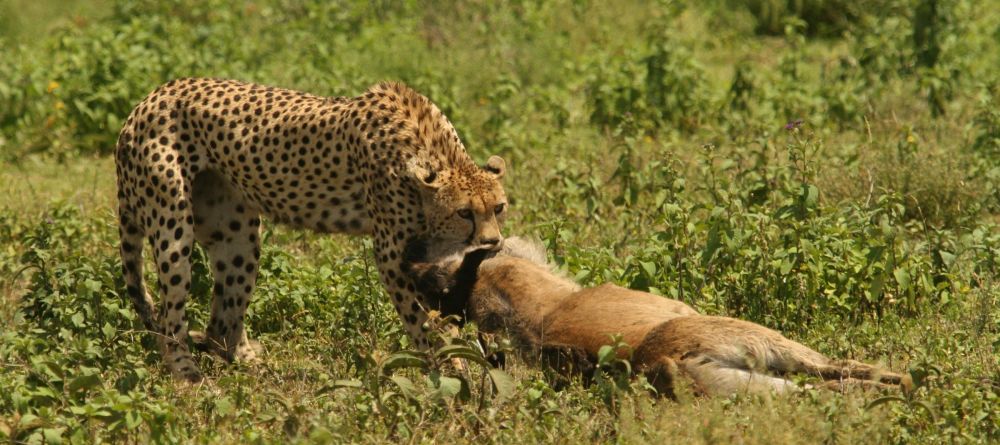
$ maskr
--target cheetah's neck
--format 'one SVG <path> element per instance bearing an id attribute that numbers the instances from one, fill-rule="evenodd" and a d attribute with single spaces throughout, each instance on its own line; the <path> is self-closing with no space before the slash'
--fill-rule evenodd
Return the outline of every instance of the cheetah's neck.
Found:
<path id="1" fill-rule="evenodd" d="M 351 100 L 358 111 L 357 117 L 350 119 L 355 125 L 358 137 L 367 142 L 376 162 L 392 161 L 399 155 L 406 157 L 417 157 L 427 160 L 434 169 L 448 168 L 460 173 L 469 172 L 478 168 L 467 152 L 453 126 L 440 109 L 424 96 L 402 84 L 393 82 L 383 82 L 372 87 L 364 94 Z"/>

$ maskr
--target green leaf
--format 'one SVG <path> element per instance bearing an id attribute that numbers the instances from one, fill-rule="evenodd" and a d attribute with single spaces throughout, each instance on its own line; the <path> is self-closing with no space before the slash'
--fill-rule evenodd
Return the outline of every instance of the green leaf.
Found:
<path id="1" fill-rule="evenodd" d="M 898 268 L 893 271 L 893 274 L 901 290 L 905 290 L 909 288 L 911 279 L 909 274 L 906 270 L 901 268 Z"/>
<path id="2" fill-rule="evenodd" d="M 139 411 L 134 409 L 126 412 L 125 415 L 125 422 L 126 426 L 129 430 L 133 430 L 139 427 L 142 422 L 142 418 Z"/>
<path id="3" fill-rule="evenodd" d="M 84 288 L 88 290 L 92 293 L 98 293 L 101 289 L 101 282 L 87 278 L 83 284 Z"/>
<path id="4" fill-rule="evenodd" d="M 381 365 L 382 373 L 386 374 L 390 371 L 401 368 L 419 368 L 423 369 L 427 367 L 427 362 L 425 358 L 408 351 L 402 351 L 393 354 L 386 358 Z"/>
<path id="5" fill-rule="evenodd" d="M 37 416 L 31 413 L 22 415 L 19 421 L 17 428 L 25 432 L 30 431 L 39 427 L 45 423 Z"/>
<path id="6" fill-rule="evenodd" d="M 416 396 L 418 392 L 415 386 L 411 380 L 407 378 L 402 376 L 395 375 L 390 377 L 390 379 L 400 390 L 403 396 L 407 398 L 412 400 L 416 400 Z"/>
<path id="7" fill-rule="evenodd" d="M 222 397 L 215 400 L 214 405 L 215 413 L 220 416 L 226 417 L 235 412 L 235 409 L 231 400 L 227 397 Z"/>
<path id="8" fill-rule="evenodd" d="M 457 378 L 440 375 L 436 375 L 435 383 L 441 395 L 448 398 L 452 398 L 459 394 L 462 390 L 462 381 Z"/>
<path id="9" fill-rule="evenodd" d="M 314 395 L 318 396 L 329 393 L 342 388 L 353 388 L 351 389 L 363 388 L 363 384 L 361 381 L 353 379 L 339 379 L 330 384 L 326 384 L 316 391 Z"/>
<path id="10" fill-rule="evenodd" d="M 654 200 L 654 208 L 661 208 L 666 200 L 668 195 L 666 190 L 659 190 L 656 194 Z"/>
<path id="11" fill-rule="evenodd" d="M 466 345 L 460 344 L 452 344 L 450 345 L 446 345 L 438 349 L 436 353 L 437 356 L 451 359 L 452 358 L 459 358 L 471 361 L 485 367 L 489 367 L 489 364 L 480 352 Z"/>
<path id="12" fill-rule="evenodd" d="M 362 388 L 363 384 L 361 381 L 353 379 L 339 379 L 334 382 L 333 387 L 336 388 Z"/>
<path id="13" fill-rule="evenodd" d="M 954 261 L 955 255 L 949 252 L 942 250 L 938 252 L 945 266 L 950 268 Z"/>
<path id="14" fill-rule="evenodd" d="M 809 184 L 808 185 L 804 184 L 803 187 L 802 194 L 803 204 L 805 208 L 815 208 L 817 204 L 819 192 L 817 187 L 813 185 Z"/>
<path id="15" fill-rule="evenodd" d="M 535 388 L 529 388 L 527 392 L 528 399 L 532 401 L 536 401 L 540 399 L 544 394 L 542 390 Z M 500 395 L 500 391 L 498 387 L 498 396 Z M 513 385 L 513 382 L 510 383 Z"/>
<path id="16" fill-rule="evenodd" d="M 52 402 L 61 398 L 61 395 L 56 393 L 54 390 L 48 387 L 39 387 L 31 390 L 31 402 L 40 405 L 48 405 Z"/>
<path id="17" fill-rule="evenodd" d="M 46 369 L 46 373 L 54 378 L 49 381 L 60 381 L 64 378 L 64 373 L 61 365 L 53 361 L 45 361 L 41 363 Z"/>
<path id="18" fill-rule="evenodd" d="M 604 345 L 599 349 L 598 354 L 598 365 L 604 365 L 610 363 L 615 357 L 615 352 L 613 347 L 609 345 Z"/>
<path id="19" fill-rule="evenodd" d="M 871 265 L 877 261 L 880 261 L 883 257 L 885 246 L 873 246 L 869 248 L 867 254 L 866 259 L 869 265 Z"/>
<path id="20" fill-rule="evenodd" d="M 780 274 L 783 275 L 788 275 L 794 265 L 794 261 L 786 259 L 782 261 L 780 267 Z"/>
<path id="21" fill-rule="evenodd" d="M 646 262 L 640 261 L 640 265 L 648 277 L 654 277 L 656 274 L 656 264 L 652 262 Z"/>
<path id="22" fill-rule="evenodd" d="M 920 367 L 914 367 L 909 370 L 909 372 L 913 385 L 914 389 L 922 387 L 926 385 L 928 381 L 928 377 L 933 373 L 939 375 L 941 374 L 941 370 L 935 366 L 930 366 L 926 368 Z"/>
<path id="23" fill-rule="evenodd" d="M 906 403 L 906 399 L 898 396 L 885 396 L 869 402 L 866 406 L 866 410 L 869 410 L 875 407 L 891 402 L 899 402 Z"/>
<path id="24" fill-rule="evenodd" d="M 884 274 L 878 273 L 873 279 L 870 285 L 871 301 L 874 301 L 879 298 L 882 294 L 885 278 Z"/>
<path id="25" fill-rule="evenodd" d="M 74 327 L 83 327 L 85 319 L 83 314 L 79 312 L 75 312 L 71 317 L 71 321 Z"/>
<path id="26" fill-rule="evenodd" d="M 106 322 L 102 328 L 102 332 L 107 340 L 113 338 L 116 333 L 116 329 L 110 323 Z"/>
<path id="27" fill-rule="evenodd" d="M 41 431 L 46 444 L 62 444 L 62 436 L 66 428 L 46 428 Z"/>
<path id="28" fill-rule="evenodd" d="M 503 400 L 512 396 L 516 387 L 514 380 L 505 371 L 493 368 L 495 369 L 489 369 L 489 374 L 494 387 L 496 391 L 497 398 Z"/>
<path id="29" fill-rule="evenodd" d="M 721 236 L 719 226 L 718 224 L 714 224 L 709 231 L 705 249 L 703 250 L 701 258 L 701 267 L 707 267 L 717 251 L 721 246 Z"/>
<path id="30" fill-rule="evenodd" d="M 71 380 L 68 386 L 68 390 L 71 392 L 90 389 L 100 385 L 101 382 L 99 374 L 89 374 L 80 375 Z"/>
<path id="31" fill-rule="evenodd" d="M 463 359 L 477 364 L 485 368 L 491 367 L 488 361 L 483 357 L 481 353 L 477 352 L 473 352 L 465 353 L 457 352 L 449 355 L 450 358 L 459 359 Z"/>
<path id="32" fill-rule="evenodd" d="M 931 419 L 931 424 L 935 424 L 937 420 L 937 416 L 935 411 L 931 405 L 927 401 L 919 400 L 913 403 L 916 405 L 924 409 L 927 413 Z"/>

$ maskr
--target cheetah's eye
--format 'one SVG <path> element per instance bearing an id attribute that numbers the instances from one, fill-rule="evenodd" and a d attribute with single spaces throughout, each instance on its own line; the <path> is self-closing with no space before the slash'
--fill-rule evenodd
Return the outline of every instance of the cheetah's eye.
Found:
<path id="1" fill-rule="evenodd" d="M 502 213 L 505 209 L 506 206 L 505 203 L 501 203 L 497 205 L 496 205 L 494 209 L 494 213 L 498 215 Z"/>
<path id="2" fill-rule="evenodd" d="M 464 208 L 457 211 L 457 214 L 461 217 L 465 219 L 471 220 L 473 218 L 473 214 L 471 209 L 467 208 Z"/>

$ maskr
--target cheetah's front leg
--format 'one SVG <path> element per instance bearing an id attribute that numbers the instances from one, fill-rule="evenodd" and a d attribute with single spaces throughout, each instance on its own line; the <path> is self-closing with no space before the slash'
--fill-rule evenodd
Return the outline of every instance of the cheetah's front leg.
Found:
<path id="1" fill-rule="evenodd" d="M 414 341 L 418 349 L 425 350 L 431 346 L 426 331 L 426 323 L 429 318 L 422 297 L 418 293 L 412 278 L 401 270 L 403 254 L 403 246 L 395 244 L 392 237 L 376 229 L 374 239 L 375 255 L 381 279 L 392 302 L 408 334 Z M 413 234 L 407 232 L 402 238 Z"/>

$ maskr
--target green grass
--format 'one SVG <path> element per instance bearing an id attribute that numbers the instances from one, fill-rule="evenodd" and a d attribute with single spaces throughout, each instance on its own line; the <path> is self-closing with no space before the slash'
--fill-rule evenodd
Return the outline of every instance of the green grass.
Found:
<path id="1" fill-rule="evenodd" d="M 451 442 L 908 443 L 994 443 L 999 440 L 1000 250 L 1000 76 L 1000 12 L 987 0 L 939 0 L 936 14 L 926 15 L 928 0 L 641 2 L 637 1 L 473 2 L 168 1 L 54 2 L 0 2 L 0 59 L 0 108 L 0 437 L 15 442 Z M 226 365 L 198 355 L 209 381 L 194 388 L 171 380 L 123 296 L 115 226 L 113 146 L 121 121 L 141 97 L 169 78 L 192 75 L 232 77 L 332 95 L 354 95 L 379 79 L 403 80 L 433 99 L 453 121 L 474 158 L 500 153 L 511 165 L 505 185 L 513 203 L 506 233 L 538 236 L 559 266 L 585 285 L 611 282 L 684 300 L 706 313 L 740 317 L 767 325 L 832 356 L 869 360 L 912 375 L 919 384 L 912 394 L 810 392 L 771 400 L 743 397 L 700 399 L 684 392 L 679 403 L 650 399 L 640 381 L 621 381 L 612 373 L 598 385 L 553 390 L 544 373 L 516 363 L 507 369 L 514 391 L 492 395 L 484 368 L 473 365 L 469 397 L 454 394 L 438 363 L 397 370 L 392 380 L 380 370 L 410 347 L 392 308 L 383 295 L 366 240 L 267 227 L 258 289 L 248 312 L 249 329 L 266 347 L 263 365 Z M 190 310 L 193 330 L 206 322 L 211 279 L 198 251 Z M 914 29 L 937 28 L 936 38 L 914 38 Z M 861 14 L 847 23 L 833 10 Z M 775 22 L 774 10 L 799 14 Z"/>
<path id="2" fill-rule="evenodd" d="M 40 37 L 57 33 L 61 27 L 85 26 L 108 15 L 111 2 L 102 0 L 70 0 L 55 2 L 46 1 L 42 2 L 26 0 L 1 0 L 0 5 L 0 27 L 3 31 L 3 37 L 19 43 L 37 41 Z"/>

